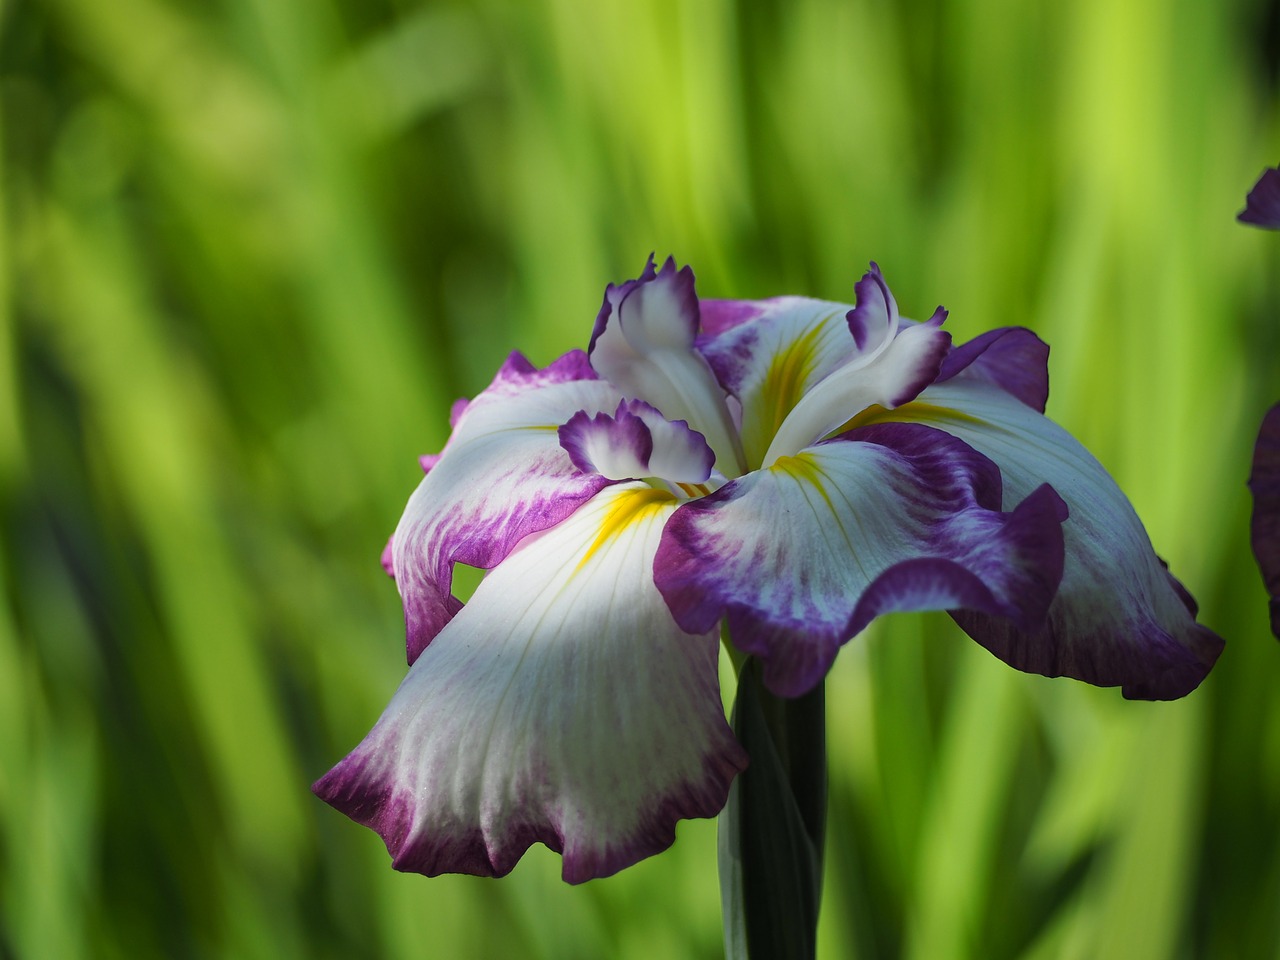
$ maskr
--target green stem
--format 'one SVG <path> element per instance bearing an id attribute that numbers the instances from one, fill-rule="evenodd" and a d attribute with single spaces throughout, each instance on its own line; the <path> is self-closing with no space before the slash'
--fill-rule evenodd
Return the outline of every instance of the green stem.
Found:
<path id="1" fill-rule="evenodd" d="M 816 951 L 816 929 L 820 902 L 827 785 L 824 690 L 822 686 L 797 699 L 784 699 L 771 694 L 763 685 L 759 664 L 752 658 L 741 669 L 732 719 L 733 729 L 750 756 L 750 767 L 736 779 L 720 821 L 720 872 L 727 958 L 731 960 L 812 960 Z"/>

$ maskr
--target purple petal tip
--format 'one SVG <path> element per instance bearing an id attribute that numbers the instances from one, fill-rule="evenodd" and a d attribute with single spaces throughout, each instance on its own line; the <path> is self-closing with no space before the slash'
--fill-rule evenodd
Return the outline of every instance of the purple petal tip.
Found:
<path id="1" fill-rule="evenodd" d="M 1267 168 L 1246 197 L 1246 208 L 1236 216 L 1239 222 L 1269 229 L 1280 229 L 1280 169 Z"/>

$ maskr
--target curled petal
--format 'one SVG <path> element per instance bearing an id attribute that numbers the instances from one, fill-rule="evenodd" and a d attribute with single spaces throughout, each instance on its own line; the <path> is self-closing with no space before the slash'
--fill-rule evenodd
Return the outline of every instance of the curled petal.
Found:
<path id="1" fill-rule="evenodd" d="M 1038 493 L 1027 508 L 1002 514 L 1000 472 L 987 458 L 941 431 L 908 423 L 856 430 L 729 483 L 710 496 L 681 505 L 668 524 L 655 563 L 655 581 L 679 623 L 692 633 L 710 629 L 724 616 L 736 647 L 762 659 L 766 684 L 780 696 L 796 696 L 808 691 L 824 676 L 841 645 L 877 613 L 900 609 L 947 609 L 970 602 L 1030 627 L 1039 623 L 1052 598 L 1062 567 L 1061 502 L 1051 490 Z M 934 561 L 927 590 L 918 588 L 928 570 L 901 566 L 923 560 Z"/>
<path id="2" fill-rule="evenodd" d="M 611 480 L 640 479 L 649 476 L 648 462 L 653 451 L 653 438 L 642 420 L 625 409 L 625 400 L 614 416 L 602 413 L 592 416 L 581 410 L 558 429 L 559 441 L 575 466 L 583 472 L 599 474 Z"/>
<path id="3" fill-rule="evenodd" d="M 854 636 L 875 618 L 888 613 L 936 610 L 964 610 L 1002 618 L 1024 630 L 1040 627 L 1063 571 L 1063 548 L 1061 526 L 1068 513 L 1064 500 L 1046 483 L 1021 502 L 1000 526 L 974 530 L 975 537 L 994 537 L 1000 542 L 997 550 L 991 542 L 969 541 L 967 556 L 960 538 L 956 558 L 932 557 L 904 560 L 880 574 L 858 601 L 846 633 Z"/>
<path id="4" fill-rule="evenodd" d="M 578 411 L 593 412 L 615 408 L 620 399 L 615 388 L 597 379 L 579 350 L 540 371 L 514 353 L 489 387 L 461 411 L 449 443 L 414 492 L 392 538 L 390 560 L 405 609 L 408 662 L 412 662 L 462 605 L 451 593 L 453 563 L 489 569 L 499 563 L 522 537 L 560 522 L 610 481 L 578 470 L 560 445 L 556 429 Z"/>
<path id="5" fill-rule="evenodd" d="M 675 624 L 652 582 L 651 569 L 663 525 L 676 506 L 673 497 L 639 484 L 609 487 L 556 527 L 528 538 L 483 580 L 471 600 L 418 659 L 376 726 L 357 748 L 313 787 L 321 798 L 383 837 L 397 869 L 435 875 L 451 871 L 500 877 L 537 841 L 563 854 L 563 879 L 574 883 L 610 874 L 671 845 L 677 819 L 714 816 L 724 805 L 731 780 L 747 761 L 724 719 L 718 688 L 716 634 L 690 636 Z"/>
<path id="6" fill-rule="evenodd" d="M 901 321 L 896 301 L 889 289 L 877 264 L 873 261 L 870 265 L 871 269 L 855 284 L 856 306 L 846 314 L 846 322 L 859 352 L 872 354 L 885 348 L 897 333 Z"/>
<path id="7" fill-rule="evenodd" d="M 1271 229 L 1280 229 L 1280 169 L 1267 168 L 1247 196 L 1245 209 L 1237 215 L 1237 221 Z"/>
<path id="8" fill-rule="evenodd" d="M 936 381 L 940 383 L 962 374 L 967 378 L 977 378 L 996 385 L 1041 414 L 1045 410 L 1049 389 L 1047 362 L 1050 347 L 1031 331 L 1024 328 L 1008 327 L 989 331 L 960 346 L 952 348 L 943 361 Z"/>
<path id="9" fill-rule="evenodd" d="M 958 377 L 925 390 L 915 402 L 889 414 L 885 418 L 932 424 L 960 438 L 998 463 L 1004 479 L 1004 503 L 1015 503 L 1046 481 L 1064 497 L 1071 516 L 1063 526 L 1066 554 L 1062 581 L 1043 627 L 1031 631 L 981 613 L 956 613 L 954 618 L 973 637 L 1006 662 L 1021 670 L 1052 676 L 1065 675 L 1103 686 L 1121 685 L 1126 698 L 1173 699 L 1192 691 L 1209 671 L 1223 646 L 1220 637 L 1196 623 L 1190 598 L 1162 565 L 1131 505 L 1102 466 L 1074 438 L 1010 394 L 976 378 Z"/>
<path id="10" fill-rule="evenodd" d="M 1273 634 L 1280 638 L 1280 404 L 1276 404 L 1264 417 L 1256 444 L 1249 484 L 1254 500 L 1251 528 L 1252 547 L 1263 576 L 1265 586 L 1270 598 L 1270 623 Z"/>
<path id="11" fill-rule="evenodd" d="M 701 484 L 711 476 L 714 455 L 702 435 L 690 429 L 684 421 L 668 421 L 655 409 L 642 401 L 630 400 L 620 404 L 613 416 L 602 414 L 592 417 L 581 411 L 558 429 L 560 443 L 580 470 L 601 475 L 612 480 L 637 479 L 656 477 L 675 483 Z"/>
<path id="12" fill-rule="evenodd" d="M 694 348 L 700 315 L 692 271 L 687 267 L 677 270 L 671 257 L 655 272 L 652 256 L 640 278 L 618 286 L 609 285 L 592 335 L 589 352 L 592 368 L 619 388 L 625 396 L 648 402 L 672 420 L 681 419 L 703 435 L 716 456 L 716 467 L 726 475 L 739 473 L 743 466 L 740 445 L 724 393 L 703 356 Z"/>

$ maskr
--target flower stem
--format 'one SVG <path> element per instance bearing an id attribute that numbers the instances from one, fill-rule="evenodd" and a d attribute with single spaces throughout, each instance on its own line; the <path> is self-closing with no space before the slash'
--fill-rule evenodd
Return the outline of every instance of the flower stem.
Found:
<path id="1" fill-rule="evenodd" d="M 729 960 L 812 960 L 816 951 L 816 929 L 820 902 L 827 788 L 824 691 L 822 685 L 798 699 L 783 699 L 765 689 L 758 662 L 750 658 L 741 670 L 732 719 L 733 729 L 752 759 L 749 767 L 734 783 L 719 825 L 719 862 L 726 951 Z"/>

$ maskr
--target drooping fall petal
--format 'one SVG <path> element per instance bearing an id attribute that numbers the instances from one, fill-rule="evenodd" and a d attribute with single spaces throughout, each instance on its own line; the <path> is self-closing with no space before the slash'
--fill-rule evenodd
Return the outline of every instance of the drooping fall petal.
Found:
<path id="1" fill-rule="evenodd" d="M 1070 516 L 1063 526 L 1066 552 L 1062 581 L 1043 627 L 1029 631 L 1006 619 L 973 612 L 956 613 L 955 618 L 968 633 L 1007 663 L 1019 669 L 1051 676 L 1065 675 L 1103 686 L 1120 685 L 1128 698 L 1173 699 L 1192 691 L 1210 670 L 1223 646 L 1220 637 L 1197 623 L 1187 595 L 1159 560 L 1132 506 L 1103 467 L 1072 436 L 1017 397 L 982 376 L 965 372 L 923 391 L 916 401 L 883 417 L 931 424 L 965 441 L 998 464 L 1004 479 L 1004 505 L 1008 509 L 1045 482 L 1051 484 L 1067 504 Z"/>
<path id="2" fill-rule="evenodd" d="M 398 869 L 434 875 L 450 871 L 496 876 L 507 873 L 533 841 L 563 853 L 563 878 L 572 883 L 606 875 L 668 847 L 680 818 L 714 816 L 723 806 L 731 779 L 747 763 L 724 718 L 718 690 L 718 633 L 687 634 L 676 625 L 653 584 L 651 569 L 663 526 L 677 505 L 672 496 L 637 483 L 608 487 L 558 526 L 527 538 L 482 581 L 473 597 L 418 658 L 381 719 L 361 744 L 314 787 L 319 797 L 382 835 Z"/>
<path id="3" fill-rule="evenodd" d="M 822 679 L 843 644 L 876 613 L 908 609 L 950 609 L 966 602 L 1029 627 L 1037 626 L 1048 608 L 1062 571 L 1062 501 L 1049 489 L 1038 493 L 1025 510 L 1002 513 L 1000 473 L 988 459 L 943 432 L 908 423 L 859 429 L 729 483 L 714 494 L 681 506 L 668 524 L 655 563 L 655 580 L 679 624 L 692 631 L 710 630 L 724 617 L 735 646 L 762 659 L 767 686 L 780 696 L 800 696 Z M 899 569 L 899 565 L 922 559 L 934 561 L 932 568 Z"/>
<path id="4" fill-rule="evenodd" d="M 404 604 L 408 659 L 411 664 L 462 605 L 451 593 L 453 563 L 488 569 L 500 562 L 522 537 L 560 522 L 610 481 L 578 470 L 560 444 L 556 428 L 580 411 L 614 410 L 621 398 L 615 388 L 595 376 L 582 352 L 574 351 L 543 370 L 536 370 L 517 353 L 508 359 L 491 386 L 462 409 L 449 442 L 411 497 L 390 543 L 390 562 Z"/>

